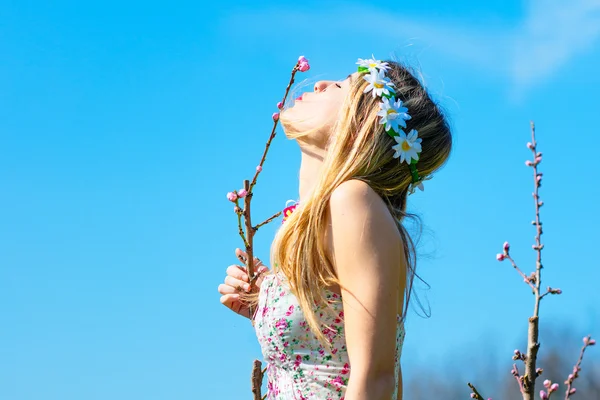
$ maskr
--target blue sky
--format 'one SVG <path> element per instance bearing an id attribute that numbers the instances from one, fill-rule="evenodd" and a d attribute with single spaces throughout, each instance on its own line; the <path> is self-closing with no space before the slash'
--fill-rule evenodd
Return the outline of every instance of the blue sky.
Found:
<path id="1" fill-rule="evenodd" d="M 224 197 L 252 173 L 271 126 L 270 116 L 282 94 L 294 61 L 303 53 L 313 66 L 305 76 L 308 86 L 318 79 L 341 79 L 354 70 L 357 57 L 395 58 L 417 67 L 433 96 L 444 106 L 451 120 L 456 144 L 451 161 L 409 203 L 425 224 L 419 270 L 432 289 L 418 292 L 431 305 L 431 319 L 410 314 L 402 365 L 407 376 L 420 368 L 442 369 L 475 348 L 494 355 L 490 362 L 505 362 L 523 340 L 533 301 L 529 291 L 509 265 L 494 260 L 505 239 L 513 243 L 513 254 L 527 272 L 533 268 L 532 175 L 523 163 L 528 158 L 529 120 L 535 120 L 544 161 L 544 282 L 565 292 L 542 302 L 544 324 L 569 325 L 577 335 L 600 334 L 597 240 L 598 162 L 593 152 L 599 147 L 597 95 L 600 85 L 600 0 L 573 0 L 569 6 L 555 0 L 470 2 L 429 0 L 391 4 L 370 2 L 230 2 L 226 3 L 110 1 L 104 3 L 3 1 L 0 74 L 0 351 L 0 398 L 9 400 L 232 399 L 248 398 L 251 361 L 261 355 L 251 325 L 221 307 L 216 289 L 240 244 L 231 205 Z M 267 217 L 297 195 L 298 150 L 295 144 L 278 135 L 255 193 L 254 218 Z M 265 260 L 277 223 L 258 233 L 257 252 Z M 462 366 L 465 377 L 477 375 Z"/>

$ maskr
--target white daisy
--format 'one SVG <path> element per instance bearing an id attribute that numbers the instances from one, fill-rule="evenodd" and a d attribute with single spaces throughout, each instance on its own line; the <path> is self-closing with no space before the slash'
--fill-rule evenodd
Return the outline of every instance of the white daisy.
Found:
<path id="1" fill-rule="evenodd" d="M 419 181 L 419 182 L 410 184 L 409 193 L 412 194 L 415 192 L 416 188 L 420 189 L 420 191 L 424 191 L 424 188 L 423 181 Z"/>
<path id="2" fill-rule="evenodd" d="M 378 96 L 382 97 L 383 94 L 388 95 L 395 93 L 393 88 L 394 84 L 390 79 L 385 76 L 385 72 L 381 70 L 380 71 L 374 70 L 369 73 L 370 74 L 366 74 L 362 77 L 370 84 L 365 88 L 364 93 L 369 93 L 367 92 L 372 91 L 372 96 L 374 97 Z"/>
<path id="3" fill-rule="evenodd" d="M 403 102 L 399 99 L 395 101 L 384 97 L 380 106 L 380 110 L 377 115 L 380 116 L 380 124 L 385 124 L 385 130 L 388 131 L 391 129 L 395 132 L 399 132 L 401 130 L 399 126 L 406 128 L 406 121 L 411 119 L 411 117 L 408 113 L 408 109 L 403 106 Z"/>
<path id="4" fill-rule="evenodd" d="M 370 59 L 361 59 L 359 58 L 357 63 L 360 67 L 368 69 L 370 71 L 377 70 L 381 70 L 385 71 L 389 68 L 389 64 L 387 62 L 383 62 L 379 60 L 376 60 L 374 56 L 371 56 L 374 58 Z"/>
<path id="5" fill-rule="evenodd" d="M 403 131 L 398 132 L 398 136 L 393 136 L 397 143 L 397 144 L 391 147 L 395 151 L 394 158 L 400 158 L 401 163 L 405 161 L 410 164 L 413 159 L 418 161 L 419 155 L 422 149 L 421 145 L 422 139 L 418 137 L 417 131 L 413 129 L 407 134 Z"/>

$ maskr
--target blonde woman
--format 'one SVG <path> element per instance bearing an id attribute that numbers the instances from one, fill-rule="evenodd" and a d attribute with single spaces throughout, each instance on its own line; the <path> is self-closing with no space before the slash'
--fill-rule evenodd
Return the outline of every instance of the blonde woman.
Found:
<path id="1" fill-rule="evenodd" d="M 252 318 L 267 366 L 268 384 L 267 399 L 293 399 L 398 400 L 402 398 L 401 350 L 404 337 L 404 320 L 415 274 L 415 254 L 412 241 L 402 223 L 405 217 L 408 196 L 445 163 L 451 151 L 452 136 L 446 119 L 420 83 L 407 68 L 395 62 L 359 59 L 357 71 L 341 81 L 319 81 L 312 92 L 305 93 L 281 114 L 281 122 L 287 137 L 295 139 L 301 151 L 298 205 L 278 231 L 272 246 L 272 271 L 263 267 L 254 298 L 256 313 L 252 316 L 243 291 L 249 290 L 247 273 L 241 266 L 229 266 L 224 284 L 219 285 L 222 303 L 244 317 Z M 242 260 L 246 255 L 238 249 L 236 253 Z"/>

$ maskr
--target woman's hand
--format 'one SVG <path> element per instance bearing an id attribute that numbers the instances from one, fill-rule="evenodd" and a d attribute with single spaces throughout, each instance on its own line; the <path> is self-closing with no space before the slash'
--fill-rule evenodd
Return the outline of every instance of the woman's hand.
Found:
<path id="1" fill-rule="evenodd" d="M 218 290 L 221 295 L 220 302 L 233 311 L 247 318 L 251 318 L 249 306 L 240 299 L 240 292 L 250 293 L 252 288 L 250 285 L 247 271 L 245 266 L 236 265 L 232 265 L 227 268 L 224 283 L 219 285 Z M 256 273 L 260 274 L 253 284 L 254 288 L 260 288 L 263 279 L 262 275 L 269 270 L 256 256 L 254 259 L 254 266 Z M 247 254 L 239 248 L 235 251 L 236 256 L 241 262 L 245 263 L 247 259 Z"/>

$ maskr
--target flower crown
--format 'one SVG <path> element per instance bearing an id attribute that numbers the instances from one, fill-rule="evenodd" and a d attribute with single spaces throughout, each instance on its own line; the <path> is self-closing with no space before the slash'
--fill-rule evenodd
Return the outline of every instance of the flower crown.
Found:
<path id="1" fill-rule="evenodd" d="M 390 68 L 388 63 L 373 59 L 358 59 L 358 72 L 363 75 L 363 79 L 369 83 L 363 93 L 371 92 L 373 97 L 381 97 L 380 109 L 377 114 L 380 118 L 379 124 L 384 126 L 385 132 L 393 138 L 397 143 L 391 147 L 395 151 L 393 158 L 400 158 L 400 163 L 406 162 L 409 166 L 412 178 L 412 182 L 409 188 L 409 194 L 414 193 L 416 187 L 424 191 L 423 182 L 424 178 L 419 176 L 416 166 L 422 149 L 421 145 L 422 139 L 418 137 L 418 132 L 414 129 L 407 133 L 401 128 L 406 128 L 406 121 L 412 119 L 407 109 L 396 95 L 393 82 L 386 75 L 386 71 Z"/>

